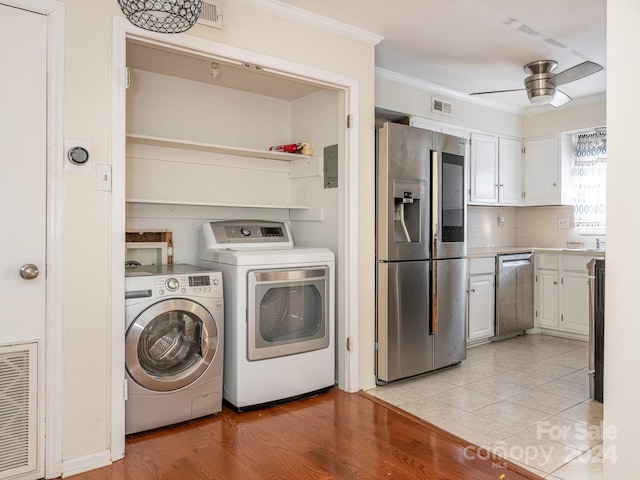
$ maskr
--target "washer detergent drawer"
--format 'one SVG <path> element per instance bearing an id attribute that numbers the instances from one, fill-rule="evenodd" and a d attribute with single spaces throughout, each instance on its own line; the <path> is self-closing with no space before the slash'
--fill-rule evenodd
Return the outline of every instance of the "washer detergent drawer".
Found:
<path id="1" fill-rule="evenodd" d="M 207 369 L 215 356 L 219 341 L 217 328 L 211 313 L 195 301 L 183 299 L 168 299 L 154 304 L 141 312 L 128 328 L 125 340 L 125 354 L 127 371 L 133 380 L 143 387 L 153 391 L 170 391 L 179 389 L 196 381 Z"/>
<path id="2" fill-rule="evenodd" d="M 330 345 L 329 305 L 330 271 L 326 266 L 290 269 L 256 270 L 248 272 L 248 301 L 247 314 L 248 336 L 248 360 L 253 361 L 301 353 L 326 348 Z"/>

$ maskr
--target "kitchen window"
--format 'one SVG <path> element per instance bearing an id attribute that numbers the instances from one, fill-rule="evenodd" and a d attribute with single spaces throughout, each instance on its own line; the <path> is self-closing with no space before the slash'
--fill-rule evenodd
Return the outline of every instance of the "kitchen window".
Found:
<path id="1" fill-rule="evenodd" d="M 606 131 L 598 130 L 593 132 L 578 134 L 574 136 L 575 149 L 574 154 L 573 176 L 575 195 L 574 207 L 575 225 L 584 234 L 595 234 L 604 233 L 606 228 Z"/>

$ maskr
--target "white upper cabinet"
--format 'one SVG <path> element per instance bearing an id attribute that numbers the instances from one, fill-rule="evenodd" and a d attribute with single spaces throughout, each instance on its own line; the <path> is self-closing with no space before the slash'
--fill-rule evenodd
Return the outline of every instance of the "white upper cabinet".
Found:
<path id="1" fill-rule="evenodd" d="M 481 204 L 506 205 L 522 205 L 522 166 L 521 144 L 519 140 L 478 133 L 471 134 L 470 185 L 470 203 Z"/>
<path id="2" fill-rule="evenodd" d="M 549 137 L 529 139 L 524 142 L 525 152 L 524 159 L 525 169 L 524 173 L 525 187 L 525 205 L 571 205 L 573 201 L 571 183 L 571 158 L 570 147 L 567 143 L 570 139 L 558 135 Z"/>
<path id="3" fill-rule="evenodd" d="M 477 203 L 498 204 L 498 142 L 496 136 L 472 133 L 471 138 L 470 169 L 470 202 Z"/>
<path id="4" fill-rule="evenodd" d="M 522 205 L 522 141 L 506 138 L 499 138 L 499 180 L 498 193 L 499 203 L 505 205 Z"/>

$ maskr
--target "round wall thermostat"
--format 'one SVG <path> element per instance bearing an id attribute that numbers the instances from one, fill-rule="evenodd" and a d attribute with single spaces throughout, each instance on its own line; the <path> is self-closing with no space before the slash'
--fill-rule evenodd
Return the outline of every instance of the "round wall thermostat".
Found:
<path id="1" fill-rule="evenodd" d="M 84 147 L 76 146 L 68 149 L 68 159 L 73 163 L 77 165 L 83 165 L 88 161 L 89 157 L 89 152 Z"/>

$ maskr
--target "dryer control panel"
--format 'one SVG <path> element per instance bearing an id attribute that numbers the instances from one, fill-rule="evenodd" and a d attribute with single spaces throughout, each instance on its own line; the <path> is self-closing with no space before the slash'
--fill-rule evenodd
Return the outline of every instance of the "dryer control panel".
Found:
<path id="1" fill-rule="evenodd" d="M 252 249 L 265 248 L 293 248 L 293 241 L 287 224 L 283 222 L 251 220 L 234 220 L 232 221 L 222 221 L 210 222 L 203 225 L 202 249 L 209 249 L 221 248 L 230 249 L 239 249 L 248 248 Z"/>

